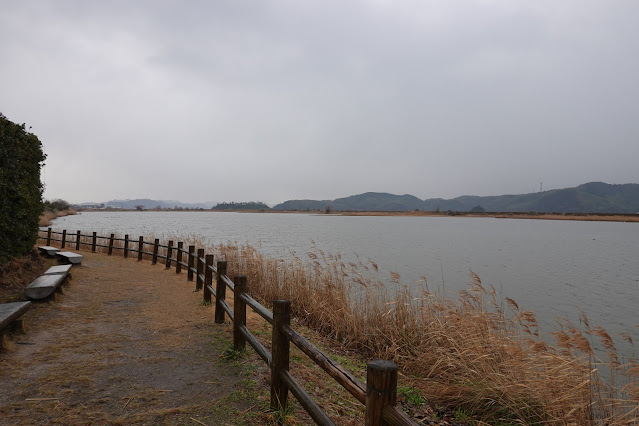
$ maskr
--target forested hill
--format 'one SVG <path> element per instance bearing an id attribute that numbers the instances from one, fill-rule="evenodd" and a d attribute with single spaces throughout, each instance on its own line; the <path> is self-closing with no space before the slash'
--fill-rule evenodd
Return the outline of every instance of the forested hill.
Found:
<path id="1" fill-rule="evenodd" d="M 316 210 L 324 210 L 328 207 L 334 211 L 410 211 L 414 210 L 431 211 L 470 211 L 474 209 L 496 212 L 554 212 L 577 213 L 639 213 L 639 184 L 609 184 L 601 182 L 591 182 L 572 188 L 566 188 L 526 194 L 493 196 L 463 196 L 452 199 L 442 199 L 438 198 L 422 200 L 412 195 L 399 195 L 372 192 L 331 200 L 290 200 L 274 206 L 272 210 L 295 210 L 299 211 Z"/>

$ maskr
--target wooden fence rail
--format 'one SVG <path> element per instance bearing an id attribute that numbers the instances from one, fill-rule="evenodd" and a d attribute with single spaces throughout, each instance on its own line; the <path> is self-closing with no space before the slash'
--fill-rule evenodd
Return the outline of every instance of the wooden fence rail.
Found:
<path id="1" fill-rule="evenodd" d="M 245 276 L 235 276 L 232 281 L 227 275 L 227 262 L 218 260 L 215 264 L 213 254 L 205 254 L 205 250 L 191 245 L 185 251 L 183 242 L 162 244 L 155 238 L 153 242 L 147 241 L 140 235 L 136 249 L 128 234 L 123 238 L 116 238 L 114 234 L 99 237 L 95 231 L 91 235 L 83 234 L 79 229 L 75 234 L 65 231 L 57 232 L 48 227 L 45 236 L 38 236 L 50 246 L 55 240 L 63 249 L 67 243 L 75 243 L 76 250 L 90 246 L 93 253 L 98 247 L 106 249 L 108 255 L 112 255 L 114 250 L 120 250 L 126 259 L 130 253 L 138 253 L 137 260 L 142 261 L 145 255 L 155 264 L 161 259 L 168 270 L 174 262 L 177 275 L 186 267 L 188 281 L 196 280 L 196 291 L 203 290 L 203 303 L 213 305 L 211 297 L 215 297 L 215 323 L 224 323 L 226 314 L 233 323 L 233 344 L 235 350 L 244 351 L 247 342 L 271 369 L 271 409 L 280 410 L 286 407 L 289 391 L 318 425 L 334 425 L 332 421 L 290 373 L 289 368 L 291 342 L 365 407 L 365 422 L 366 426 L 389 425 L 413 425 L 417 424 L 396 405 L 397 383 L 397 365 L 391 361 L 379 360 L 370 361 L 367 365 L 367 383 L 365 384 L 305 338 L 290 326 L 291 305 L 289 300 L 274 300 L 273 313 L 249 295 L 249 285 Z M 246 326 L 246 312 L 247 306 L 272 325 L 271 353 Z M 226 302 L 226 288 L 234 292 L 233 308 Z M 152 251 L 144 251 L 147 246 Z M 122 246 L 116 243 L 123 242 Z"/>

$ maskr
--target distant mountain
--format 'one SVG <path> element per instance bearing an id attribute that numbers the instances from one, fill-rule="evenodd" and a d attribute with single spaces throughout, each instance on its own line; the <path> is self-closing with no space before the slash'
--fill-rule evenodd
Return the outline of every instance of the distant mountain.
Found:
<path id="1" fill-rule="evenodd" d="M 173 200 L 163 200 L 141 199 L 134 199 L 132 200 L 113 200 L 100 203 L 86 203 L 80 204 L 80 206 L 87 205 L 93 206 L 97 204 L 102 204 L 106 207 L 128 209 L 136 209 L 139 205 L 144 209 L 152 209 L 159 208 L 163 209 L 184 208 L 196 209 L 197 208 L 210 209 L 218 203 L 214 201 L 202 203 L 185 203 Z"/>
<path id="2" fill-rule="evenodd" d="M 444 199 L 438 198 L 422 200 L 411 195 L 399 195 L 371 192 L 332 200 L 290 200 L 274 206 L 272 210 L 325 210 L 328 205 L 332 211 L 409 211 L 418 209 L 424 211 L 469 211 L 480 205 L 485 211 L 502 212 L 554 212 L 577 213 L 639 213 L 639 184 L 609 184 L 601 182 L 591 182 L 576 187 L 517 195 L 485 196 L 463 196 L 452 199 Z"/>

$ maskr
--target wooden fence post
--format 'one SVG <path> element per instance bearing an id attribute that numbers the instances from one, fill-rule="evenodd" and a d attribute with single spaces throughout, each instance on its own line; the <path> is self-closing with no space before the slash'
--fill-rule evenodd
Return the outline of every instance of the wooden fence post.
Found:
<path id="1" fill-rule="evenodd" d="M 152 263 L 154 266 L 157 262 L 159 245 L 159 239 L 156 238 L 154 241 L 153 252 Z"/>
<path id="2" fill-rule="evenodd" d="M 66 235 L 67 231 L 65 230 L 63 230 L 61 245 L 61 248 L 65 248 L 66 242 Z"/>
<path id="3" fill-rule="evenodd" d="M 75 248 L 76 250 L 80 250 L 81 230 L 77 230 L 76 237 L 76 244 Z"/>
<path id="4" fill-rule="evenodd" d="M 50 246 L 51 242 L 51 239 L 52 229 L 50 226 L 47 231 L 47 246 Z"/>
<path id="5" fill-rule="evenodd" d="M 167 252 L 167 256 L 165 264 L 165 269 L 170 269 L 171 265 L 171 260 L 173 249 L 174 240 L 169 240 L 168 245 Z"/>
<path id="6" fill-rule="evenodd" d="M 187 280 L 189 281 L 193 281 L 193 270 L 194 264 L 195 248 L 194 244 L 189 246 L 188 265 L 188 269 Z"/>
<path id="7" fill-rule="evenodd" d="M 203 281 L 202 276 L 204 267 L 203 266 L 204 258 L 203 260 L 204 254 L 204 249 L 200 247 L 197 251 L 196 266 L 196 291 L 198 291 L 202 289 L 203 285 Z"/>
<path id="8" fill-rule="evenodd" d="M 125 234 L 124 243 L 123 257 L 126 258 L 128 258 L 128 253 L 129 239 L 129 235 L 127 234 Z"/>
<path id="9" fill-rule="evenodd" d="M 384 360 L 375 360 L 368 362 L 367 367 L 366 409 L 365 418 L 365 426 L 379 426 L 387 424 L 382 418 L 382 410 L 387 406 L 394 406 L 396 403 L 398 366 L 393 362 Z"/>
<path id="10" fill-rule="evenodd" d="M 214 255 L 208 254 L 210 255 L 206 255 L 205 270 L 204 274 L 205 276 L 203 296 L 204 303 L 208 305 L 212 304 L 211 303 L 212 295 L 207 286 L 212 286 L 212 271 L 211 266 L 213 266 L 214 259 Z"/>
<path id="11" fill-rule="evenodd" d="M 112 232 L 110 235 L 108 249 L 108 255 L 111 256 L 113 251 L 114 239 L 114 235 Z"/>
<path id="12" fill-rule="evenodd" d="M 97 236 L 97 232 L 93 232 L 92 235 L 92 252 L 96 253 Z"/>
<path id="13" fill-rule="evenodd" d="M 138 246 L 138 256 L 137 260 L 140 261 L 142 261 L 143 257 L 143 251 L 144 243 L 143 236 L 141 236 L 139 237 Z"/>
<path id="14" fill-rule="evenodd" d="M 271 393 L 270 408 L 274 410 L 284 409 L 287 405 L 288 389 L 280 375 L 281 371 L 285 370 L 289 371 L 289 360 L 290 342 L 286 335 L 281 330 L 283 325 L 290 325 L 290 314 L 291 306 L 289 300 L 274 300 L 273 305 L 272 351 L 271 378 Z"/>
<path id="15" fill-rule="evenodd" d="M 234 302 L 233 333 L 234 349 L 237 351 L 244 351 L 246 346 L 246 340 L 244 336 L 240 331 L 240 327 L 246 326 L 246 304 L 241 298 L 242 294 L 246 293 L 246 276 L 234 276 L 234 283 L 235 287 L 234 296 Z"/>
<path id="16" fill-rule="evenodd" d="M 183 242 L 179 241 L 177 247 L 176 266 L 176 274 L 180 274 L 181 272 L 182 264 L 181 266 L 182 260 Z"/>
<path id="17" fill-rule="evenodd" d="M 217 264 L 216 296 L 215 319 L 215 323 L 219 324 L 223 324 L 224 320 L 225 312 L 222 306 L 221 302 L 225 301 L 226 287 L 226 283 L 223 281 L 222 276 L 225 276 L 227 272 L 227 261 L 218 261 Z"/>

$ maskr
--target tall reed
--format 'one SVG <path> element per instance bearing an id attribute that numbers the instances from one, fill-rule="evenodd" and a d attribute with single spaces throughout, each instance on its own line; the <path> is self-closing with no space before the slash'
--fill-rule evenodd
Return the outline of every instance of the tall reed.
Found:
<path id="1" fill-rule="evenodd" d="M 639 421 L 639 366 L 632 360 L 622 365 L 611 337 L 599 326 L 582 330 L 564 320 L 554 334 L 555 345 L 541 339 L 534 313 L 522 310 L 513 299 L 499 300 L 493 288 L 486 288 L 476 274 L 471 273 L 468 287 L 455 299 L 430 291 L 426 281 L 417 289 L 404 286 L 391 293 L 380 280 L 376 264 L 346 263 L 338 256 L 325 255 L 320 249 L 310 252 L 307 259 L 279 259 L 265 256 L 250 245 L 225 244 L 213 248 L 229 262 L 229 274 L 247 274 L 250 291 L 257 298 L 268 301 L 280 298 L 290 299 L 296 317 L 306 325 L 323 333 L 345 348 L 358 351 L 363 357 L 390 359 L 398 363 L 401 372 L 436 403 L 462 408 L 488 423 L 545 424 L 630 424 Z M 599 359 L 591 347 L 597 342 L 606 349 L 608 359 Z M 391 272 L 391 279 L 399 284 L 400 275 Z"/>

